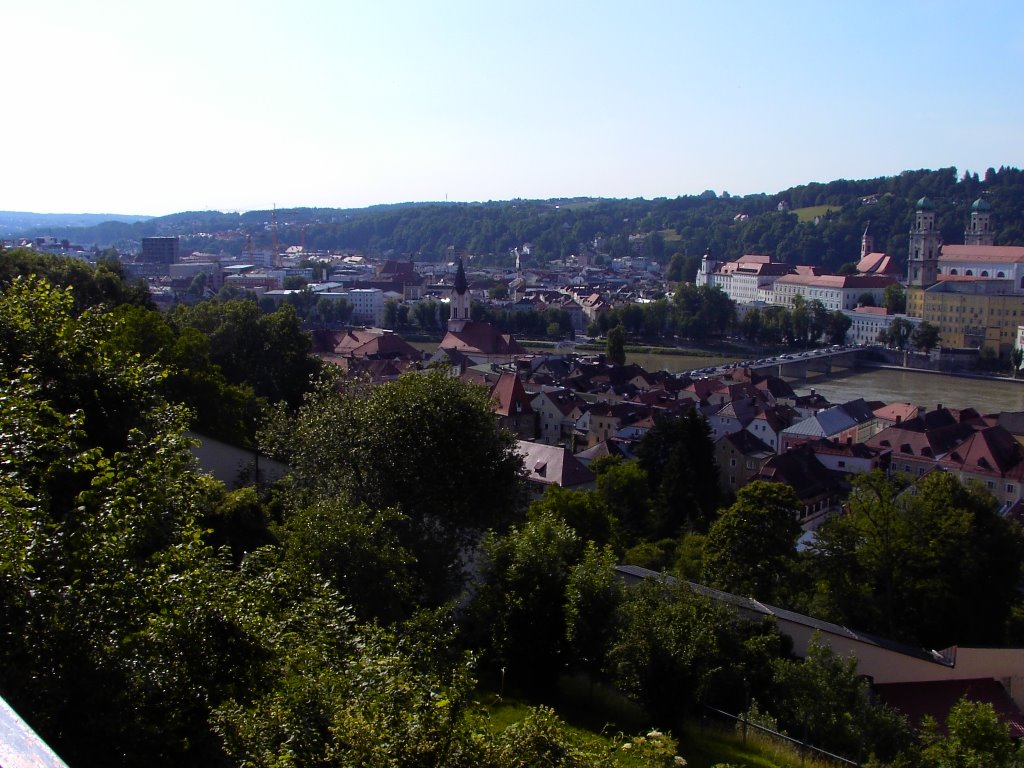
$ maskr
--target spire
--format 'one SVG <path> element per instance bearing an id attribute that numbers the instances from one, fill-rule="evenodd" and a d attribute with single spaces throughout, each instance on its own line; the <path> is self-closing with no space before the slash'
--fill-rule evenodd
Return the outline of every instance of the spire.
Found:
<path id="1" fill-rule="evenodd" d="M 465 274 L 463 262 L 460 256 L 457 272 L 454 283 L 454 289 L 457 294 L 461 295 L 465 294 L 468 289 L 468 282 Z"/>

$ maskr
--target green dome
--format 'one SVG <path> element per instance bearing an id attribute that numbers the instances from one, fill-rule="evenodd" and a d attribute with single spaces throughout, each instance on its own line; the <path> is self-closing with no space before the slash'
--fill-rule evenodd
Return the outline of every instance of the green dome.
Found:
<path id="1" fill-rule="evenodd" d="M 976 199 L 971 206 L 971 211 L 982 212 L 987 212 L 991 211 L 991 206 L 988 202 L 981 198 Z"/>
<path id="2" fill-rule="evenodd" d="M 918 200 L 916 205 L 916 209 L 920 211 L 930 210 L 934 210 L 935 206 L 930 199 L 926 197 L 922 197 L 922 198 Z"/>

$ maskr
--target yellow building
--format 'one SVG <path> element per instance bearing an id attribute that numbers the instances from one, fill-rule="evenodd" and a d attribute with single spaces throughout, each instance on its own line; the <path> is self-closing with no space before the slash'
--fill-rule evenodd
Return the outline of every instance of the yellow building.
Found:
<path id="1" fill-rule="evenodd" d="M 1013 295 L 1013 282 L 1008 280 L 979 279 L 968 277 L 941 277 L 939 282 L 926 289 L 915 288 L 907 291 L 907 313 L 939 327 L 941 346 L 959 348 L 985 347 L 1007 360 L 1017 335 L 1017 327 L 1024 322 L 1024 295 Z"/>

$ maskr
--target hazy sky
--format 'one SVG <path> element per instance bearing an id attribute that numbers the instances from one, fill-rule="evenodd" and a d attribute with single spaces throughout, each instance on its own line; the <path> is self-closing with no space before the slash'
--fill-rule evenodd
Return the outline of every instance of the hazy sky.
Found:
<path id="1" fill-rule="evenodd" d="M 417 200 L 493 200 L 573 196 L 674 197 L 710 189 L 738 194 L 773 192 L 808 181 L 874 177 L 911 169 L 953 166 L 983 173 L 988 166 L 1024 165 L 1024 5 L 1016 0 L 810 2 L 676 1 L 499 2 L 292 0 L 285 1 L 3 0 L 0 35 L 4 72 L 0 79 L 0 210 L 161 214 L 185 210 L 309 206 L 344 207 Z"/>

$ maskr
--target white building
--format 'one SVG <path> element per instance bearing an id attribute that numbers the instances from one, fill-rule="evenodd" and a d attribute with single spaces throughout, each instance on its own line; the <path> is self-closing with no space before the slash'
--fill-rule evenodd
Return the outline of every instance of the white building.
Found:
<path id="1" fill-rule="evenodd" d="M 807 275 L 794 274 L 781 277 L 774 283 L 774 303 L 792 308 L 794 299 L 798 294 L 808 302 L 818 300 L 828 311 L 843 310 L 852 310 L 858 306 L 861 296 L 869 293 L 875 305 L 883 305 L 883 294 L 886 287 L 898 283 L 894 278 L 874 275 L 869 276 L 851 275 L 847 276 L 831 275 Z"/>
<path id="2" fill-rule="evenodd" d="M 722 263 L 711 259 L 705 254 L 695 280 L 697 286 L 720 287 L 733 301 L 740 305 L 757 302 L 771 303 L 774 283 L 781 277 L 791 273 L 794 268 L 790 265 L 773 262 L 770 256 L 747 254 L 734 261 Z"/>
<path id="3" fill-rule="evenodd" d="M 352 321 L 355 323 L 378 327 L 383 325 L 384 315 L 384 295 L 382 290 L 378 288 L 361 288 L 359 289 L 352 289 L 342 294 L 348 300 L 352 307 Z"/>
<path id="4" fill-rule="evenodd" d="M 843 310 L 843 314 L 851 320 L 851 325 L 847 332 L 845 339 L 847 344 L 872 344 L 878 341 L 879 334 L 883 331 L 887 331 L 894 320 L 900 318 L 908 321 L 915 326 L 921 322 L 920 318 L 910 317 L 904 314 L 897 314 L 889 313 L 885 307 L 863 306 L 848 310 Z"/>

